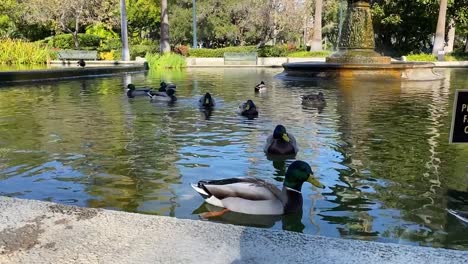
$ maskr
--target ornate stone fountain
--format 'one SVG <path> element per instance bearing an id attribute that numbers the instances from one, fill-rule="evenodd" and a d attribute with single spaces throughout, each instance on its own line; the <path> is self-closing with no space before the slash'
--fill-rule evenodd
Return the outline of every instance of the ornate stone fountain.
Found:
<path id="1" fill-rule="evenodd" d="M 418 63 L 392 62 L 390 57 L 382 56 L 374 51 L 375 47 L 374 34 L 370 9 L 370 0 L 348 0 L 348 7 L 342 29 L 342 35 L 340 39 L 338 51 L 327 58 L 325 63 L 315 62 L 310 62 L 288 63 L 283 64 L 285 76 L 302 76 L 328 79 L 332 78 L 349 77 L 361 79 L 386 79 L 416 81 L 439 80 L 444 78 L 433 72 L 434 64 L 430 63 Z"/>

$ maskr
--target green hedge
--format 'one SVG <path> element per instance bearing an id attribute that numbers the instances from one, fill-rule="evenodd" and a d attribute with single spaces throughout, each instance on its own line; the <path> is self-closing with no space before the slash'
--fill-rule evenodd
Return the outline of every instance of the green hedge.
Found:
<path id="1" fill-rule="evenodd" d="M 300 58 L 307 57 L 317 57 L 321 58 L 329 56 L 334 52 L 332 51 L 325 50 L 323 51 L 311 51 L 313 52 L 307 51 L 298 51 L 292 52 L 287 55 L 289 57 L 296 57 Z"/>
<path id="2" fill-rule="evenodd" d="M 253 52 L 257 51 L 255 46 L 238 46 L 234 47 L 229 47 L 214 49 L 208 49 L 204 48 L 196 49 L 190 49 L 188 53 L 189 57 L 223 57 L 225 52 Z"/>
<path id="3" fill-rule="evenodd" d="M 39 41 L 39 42 L 47 44 L 55 48 L 66 49 L 74 49 L 75 46 L 72 34 L 61 34 L 51 37 L 49 37 L 43 40 Z M 101 42 L 101 38 L 98 36 L 90 34 L 84 34 L 78 33 L 78 39 L 80 48 L 87 49 L 96 49 L 100 46 Z"/>
<path id="4" fill-rule="evenodd" d="M 0 64 L 23 64 L 27 65 L 34 64 L 44 64 L 48 61 L 56 58 L 56 53 L 49 48 L 45 45 L 39 43 L 31 42 L 27 42 L 22 40 L 16 39 L 0 39 Z"/>

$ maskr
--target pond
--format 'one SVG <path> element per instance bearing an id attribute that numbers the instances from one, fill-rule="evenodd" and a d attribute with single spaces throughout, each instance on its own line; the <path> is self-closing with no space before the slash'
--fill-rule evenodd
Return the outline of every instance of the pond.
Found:
<path id="1" fill-rule="evenodd" d="M 445 209 L 468 210 L 468 146 L 448 144 L 454 90 L 468 88 L 467 69 L 441 70 L 447 79 L 439 82 L 420 83 L 364 82 L 349 80 L 322 82 L 303 80 L 286 80 L 278 75 L 282 70 L 249 68 L 233 69 L 214 68 L 142 73 L 130 75 L 0 87 L 0 195 L 82 206 L 193 219 L 201 219 L 200 214 L 210 209 L 189 185 L 203 179 L 215 179 L 240 176 L 256 176 L 281 186 L 287 166 L 294 160 L 270 161 L 262 151 L 265 140 L 277 124 L 282 124 L 296 137 L 300 150 L 296 158 L 308 162 L 326 189 L 319 190 L 306 183 L 303 187 L 304 206 L 302 214 L 280 217 L 260 217 L 229 213 L 209 221 L 287 230 L 326 236 L 468 250 L 468 228 Z M 127 99 L 124 86 L 129 82 L 156 87 L 161 80 L 176 83 L 178 101 L 174 104 L 152 103 L 145 97 Z M 260 115 L 251 121 L 234 113 L 240 102 L 250 98 L 258 105 Z M 320 109 L 301 106 L 300 95 L 320 92 L 325 94 L 327 107 Z M 217 103 L 214 111 L 207 114 L 197 108 L 198 98 L 206 92 L 212 93 Z M 269 86 L 265 93 L 255 94 L 253 87 L 262 80 Z"/>

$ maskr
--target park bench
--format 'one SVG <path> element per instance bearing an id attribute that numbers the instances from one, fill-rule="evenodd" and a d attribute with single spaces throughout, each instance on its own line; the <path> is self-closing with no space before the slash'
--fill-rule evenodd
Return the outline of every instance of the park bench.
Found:
<path id="1" fill-rule="evenodd" d="M 58 50 L 58 55 L 59 59 L 63 61 L 68 60 L 77 60 L 81 59 L 86 60 L 96 60 L 97 58 L 97 51 L 79 50 L 60 50 L 59 52 Z"/>
<path id="2" fill-rule="evenodd" d="M 224 64 L 227 65 L 257 65 L 257 52 L 225 52 L 224 55 Z"/>

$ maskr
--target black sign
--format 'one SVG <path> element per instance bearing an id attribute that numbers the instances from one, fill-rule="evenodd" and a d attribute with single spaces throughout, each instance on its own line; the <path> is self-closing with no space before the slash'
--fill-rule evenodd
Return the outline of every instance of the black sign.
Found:
<path id="1" fill-rule="evenodd" d="M 452 127 L 451 126 L 450 141 L 452 143 L 468 143 L 468 90 L 457 90 L 455 96 L 453 108 Z"/>

